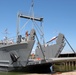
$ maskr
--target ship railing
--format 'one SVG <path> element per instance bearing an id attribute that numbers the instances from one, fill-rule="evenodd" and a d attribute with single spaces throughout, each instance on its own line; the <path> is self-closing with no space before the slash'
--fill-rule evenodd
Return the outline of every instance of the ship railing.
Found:
<path id="1" fill-rule="evenodd" d="M 18 37 L 15 37 L 11 38 L 13 37 L 6 39 L 0 40 L 0 45 L 8 45 L 18 43 L 26 43 L 24 42 L 28 43 L 26 42 L 30 41 L 30 36 L 28 35 L 29 36 L 18 35 Z M 17 40 L 16 41 L 16 39 L 17 39 Z"/>
<path id="2" fill-rule="evenodd" d="M 4 45 L 11 44 L 15 43 L 14 39 L 5 39 L 0 41 L 0 45 Z"/>

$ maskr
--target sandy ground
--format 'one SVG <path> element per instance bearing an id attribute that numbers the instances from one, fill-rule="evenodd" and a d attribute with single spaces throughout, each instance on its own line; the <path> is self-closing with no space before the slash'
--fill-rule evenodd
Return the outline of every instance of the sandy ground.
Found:
<path id="1" fill-rule="evenodd" d="M 25 75 L 76 75 L 76 71 L 74 72 L 70 72 L 60 73 L 60 72 L 53 74 L 22 74 Z"/>
<path id="2" fill-rule="evenodd" d="M 66 73 L 62 73 L 50 74 L 53 75 L 76 75 L 76 72 L 64 72 Z"/>

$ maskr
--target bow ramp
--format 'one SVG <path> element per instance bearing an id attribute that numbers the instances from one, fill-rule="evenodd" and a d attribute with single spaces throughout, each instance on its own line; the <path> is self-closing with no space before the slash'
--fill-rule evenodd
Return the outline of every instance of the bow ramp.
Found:
<path id="1" fill-rule="evenodd" d="M 41 45 L 43 51 L 45 55 L 46 60 L 47 59 L 50 58 L 54 58 L 59 56 L 59 55 L 63 49 L 65 45 L 64 36 L 63 34 L 59 33 L 59 35 L 53 38 L 55 40 L 56 38 L 56 43 L 54 44 L 50 44 L 52 45 L 48 44 L 53 40 L 48 41 L 45 45 Z M 36 51 L 36 58 L 39 58 L 43 59 L 43 56 L 41 50 L 39 46 L 37 46 Z"/>

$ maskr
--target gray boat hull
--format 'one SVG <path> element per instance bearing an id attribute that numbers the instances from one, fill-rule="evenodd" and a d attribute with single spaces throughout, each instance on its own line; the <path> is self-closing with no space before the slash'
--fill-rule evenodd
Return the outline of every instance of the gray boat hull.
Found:
<path id="1" fill-rule="evenodd" d="M 3 47 L 0 48 L 0 70 L 7 71 L 5 70 L 10 71 L 12 70 L 16 67 L 20 67 L 18 68 L 25 67 L 27 65 L 29 56 L 33 47 L 34 43 L 34 40 L 30 40 L 32 41 L 28 41 L 28 44 L 27 42 L 23 43 L 16 44 L 8 45 L 7 47 L 7 45 Z M 11 55 L 12 53 L 14 56 L 14 57 Z M 15 56 L 16 60 L 14 58 Z"/>

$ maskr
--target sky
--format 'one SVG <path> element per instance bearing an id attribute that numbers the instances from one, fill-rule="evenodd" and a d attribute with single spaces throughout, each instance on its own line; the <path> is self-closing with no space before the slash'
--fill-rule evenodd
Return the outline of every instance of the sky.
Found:
<path id="1" fill-rule="evenodd" d="M 44 34 L 46 42 L 48 41 L 54 36 L 58 35 L 58 33 L 60 33 L 64 34 L 64 35 L 71 45 L 76 52 L 76 0 L 34 0 L 34 15 L 39 16 L 44 18 L 43 20 Z M 2 40 L 5 35 L 4 33 L 5 29 L 8 29 L 8 37 L 11 37 L 16 36 L 16 32 L 17 18 L 17 13 L 20 12 L 25 13 L 25 14 L 29 12 L 31 4 L 31 1 L 33 0 L 0 0 L 0 39 Z M 66 43 L 66 46 L 63 52 L 71 51 L 68 45 Z M 24 22 L 20 24 L 22 24 L 26 23 L 23 21 Z M 25 29 L 24 30 L 25 32 Z"/>

